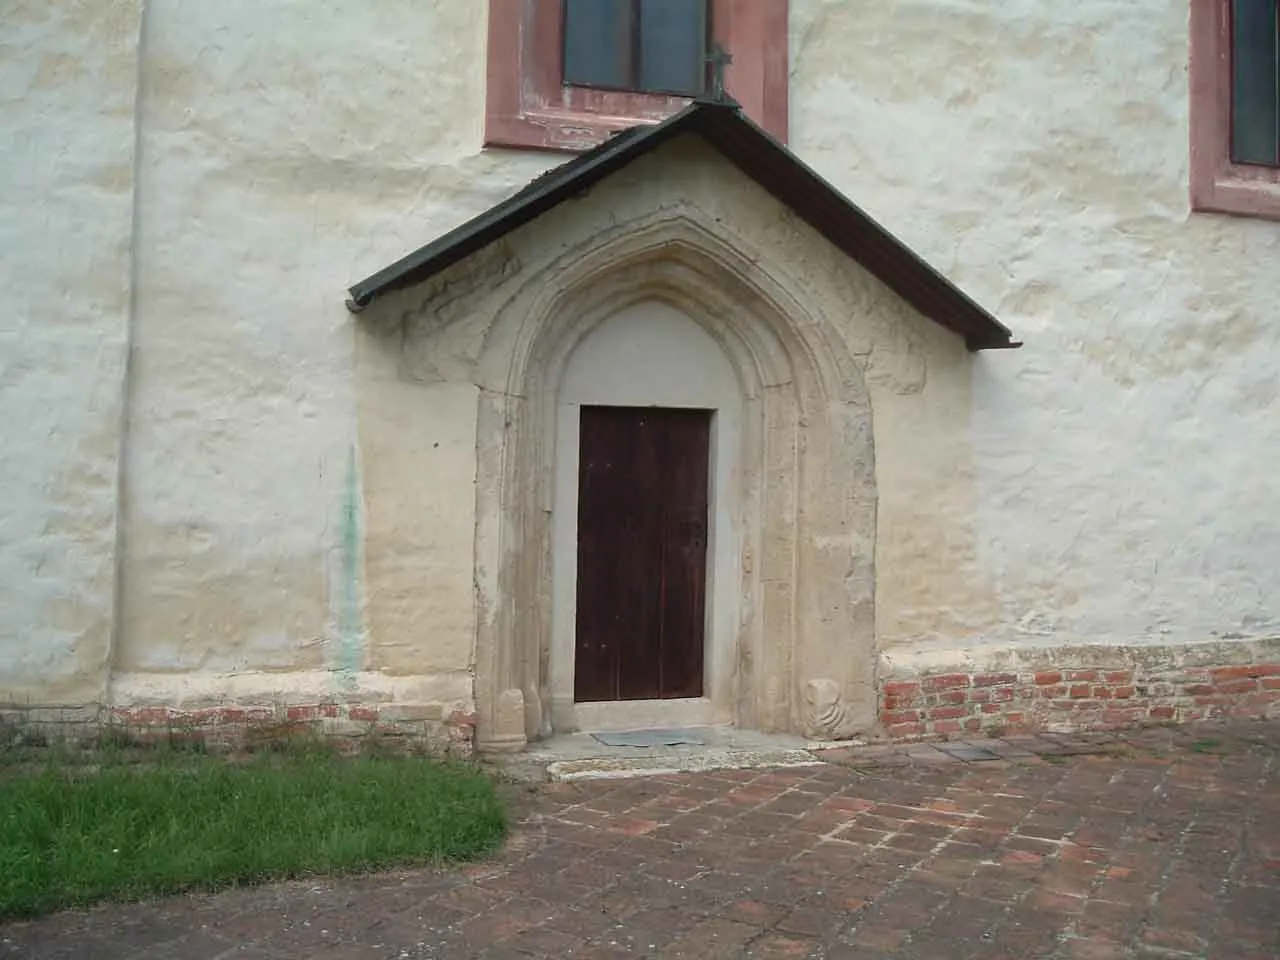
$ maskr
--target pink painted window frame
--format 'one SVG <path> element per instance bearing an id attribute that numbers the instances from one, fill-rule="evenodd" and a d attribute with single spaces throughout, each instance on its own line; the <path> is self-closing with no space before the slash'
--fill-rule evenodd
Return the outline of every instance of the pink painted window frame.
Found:
<path id="1" fill-rule="evenodd" d="M 595 90 L 562 84 L 562 0 L 489 0 L 489 14 L 485 146 L 575 151 L 594 147 L 618 130 L 662 120 L 690 102 L 684 97 Z M 725 72 L 726 90 L 741 104 L 745 113 L 781 142 L 786 140 L 788 117 L 788 0 L 712 0 L 712 38 L 725 46 L 735 59 Z"/>
<path id="2" fill-rule="evenodd" d="M 1280 168 L 1235 164 L 1230 159 L 1231 127 L 1231 0 L 1191 0 L 1190 41 L 1190 195 L 1192 210 L 1280 219 Z"/>

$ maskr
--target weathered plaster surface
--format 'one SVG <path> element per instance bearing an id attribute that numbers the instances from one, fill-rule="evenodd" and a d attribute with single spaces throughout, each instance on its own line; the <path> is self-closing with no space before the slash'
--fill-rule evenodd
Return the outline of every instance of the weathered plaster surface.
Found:
<path id="1" fill-rule="evenodd" d="M 12 0 L 4 4 L 0 49 L 0 280 L 6 305 L 0 318 L 0 623 L 0 703 L 83 703 L 101 700 L 113 631 L 118 450 L 130 292 L 130 225 L 133 207 L 134 112 L 139 2 L 84 3 Z"/>
<path id="2" fill-rule="evenodd" d="M 566 207 L 528 244 L 495 248 L 422 310 L 404 301 L 405 330 L 358 329 L 342 306 L 342 288 L 485 208 L 561 158 L 482 149 L 485 5 L 477 0 L 149 1 L 141 57 L 141 110 L 134 112 L 142 0 L 11 1 L 0 46 L 0 263 L 8 306 L 0 331 L 4 455 L 0 474 L 0 700 L 74 704 L 100 699 L 113 654 L 119 699 L 163 697 L 169 683 L 191 702 L 230 696 L 411 695 L 450 698 L 472 673 L 487 611 L 473 581 L 497 575 L 477 565 L 476 446 L 505 384 L 478 367 L 496 291 L 538 257 L 554 257 L 578 215 Z M 854 284 L 842 292 L 849 350 L 864 366 L 876 431 L 875 639 L 886 672 L 999 659 L 1014 648 L 1141 647 L 1213 640 L 1222 653 L 1280 633 L 1280 305 L 1274 295 L 1280 224 L 1187 213 L 1186 0 L 976 3 L 965 0 L 792 0 L 791 147 L 1027 340 L 1021 352 L 966 356 L 945 332 L 897 309 L 878 287 Z M 751 243 L 784 251 L 795 286 L 817 290 L 844 260 L 767 206 L 741 213 L 773 220 Z M 126 341 L 134 335 L 123 515 L 115 513 Z"/>
<path id="3" fill-rule="evenodd" d="M 470 668 L 472 638 L 468 462 L 474 458 L 473 428 L 447 411 L 475 405 L 464 389 L 413 395 L 417 408 L 385 394 L 373 415 L 391 432 L 402 432 L 405 419 L 435 415 L 440 428 L 427 441 L 445 465 L 407 477 L 398 472 L 397 451 L 366 463 L 359 438 L 353 326 L 341 302 L 345 279 L 378 266 L 387 254 L 374 238 L 404 249 L 452 224 L 459 209 L 482 208 L 523 181 L 530 163 L 500 163 L 478 153 L 483 78 L 455 65 L 475 63 L 483 47 L 484 5 L 449 3 L 275 3 L 269 12 L 245 1 L 214 5 L 152 0 L 143 77 L 144 156 L 134 397 L 130 429 L 118 696 L 127 698 L 181 673 L 187 698 L 261 695 L 260 671 L 283 697 L 341 694 L 375 699 L 405 676 L 447 678 Z M 397 513 L 425 508 L 433 514 L 427 542 L 404 538 Z M 460 479 L 450 454 L 456 441 L 467 451 Z"/>
<path id="4" fill-rule="evenodd" d="M 879 600 L 880 638 L 899 664 L 920 646 L 955 651 L 980 644 L 1145 644 L 1280 635 L 1280 480 L 1271 465 L 1280 462 L 1280 304 L 1274 296 L 1280 225 L 1188 212 L 1186 51 L 1188 10 L 1186 0 L 1105 0 L 1065 5 L 1019 0 L 996 4 L 914 0 L 880 3 L 793 0 L 792 142 L 805 158 L 1027 340 L 1019 353 L 976 357 L 970 389 L 972 417 L 966 433 L 975 499 L 942 498 L 936 518 L 964 530 L 965 583 L 930 617 L 933 587 Z M 897 547 L 881 542 L 882 561 Z"/>

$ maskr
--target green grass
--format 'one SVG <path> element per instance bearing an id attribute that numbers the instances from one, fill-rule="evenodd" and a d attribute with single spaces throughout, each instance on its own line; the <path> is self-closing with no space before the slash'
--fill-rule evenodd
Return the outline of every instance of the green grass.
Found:
<path id="1" fill-rule="evenodd" d="M 414 757 L 370 755 L 346 758 L 313 745 L 235 759 L 171 749 L 139 753 L 106 749 L 78 755 L 48 751 L 35 763 L 27 751 L 0 764 L 0 918 L 24 917 L 104 900 L 123 900 L 317 874 L 342 873 L 473 858 L 496 848 L 505 836 L 506 816 L 492 781 L 468 766 Z"/>

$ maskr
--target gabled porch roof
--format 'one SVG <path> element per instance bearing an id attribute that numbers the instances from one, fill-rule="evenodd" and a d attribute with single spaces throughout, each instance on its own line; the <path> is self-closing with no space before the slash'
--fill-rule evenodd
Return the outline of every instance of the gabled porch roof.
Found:
<path id="1" fill-rule="evenodd" d="M 970 350 L 1013 348 L 1021 345 L 1004 325 L 860 209 L 789 150 L 745 116 L 733 103 L 697 101 L 661 123 L 631 128 L 538 177 L 519 192 L 448 233 L 351 287 L 348 308 L 357 313 L 382 294 L 420 283 L 530 221 L 676 137 L 689 134 L 700 138 L 831 242 L 930 319 L 962 336 Z"/>

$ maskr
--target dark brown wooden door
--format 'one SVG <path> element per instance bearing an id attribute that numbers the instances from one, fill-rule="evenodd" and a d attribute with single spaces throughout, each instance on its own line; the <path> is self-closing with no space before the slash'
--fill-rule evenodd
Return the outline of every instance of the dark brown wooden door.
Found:
<path id="1" fill-rule="evenodd" d="M 711 411 L 654 408 L 582 407 L 580 422 L 575 700 L 579 702 L 702 696 L 703 692 L 703 653 L 708 507 L 708 461 Z"/>

